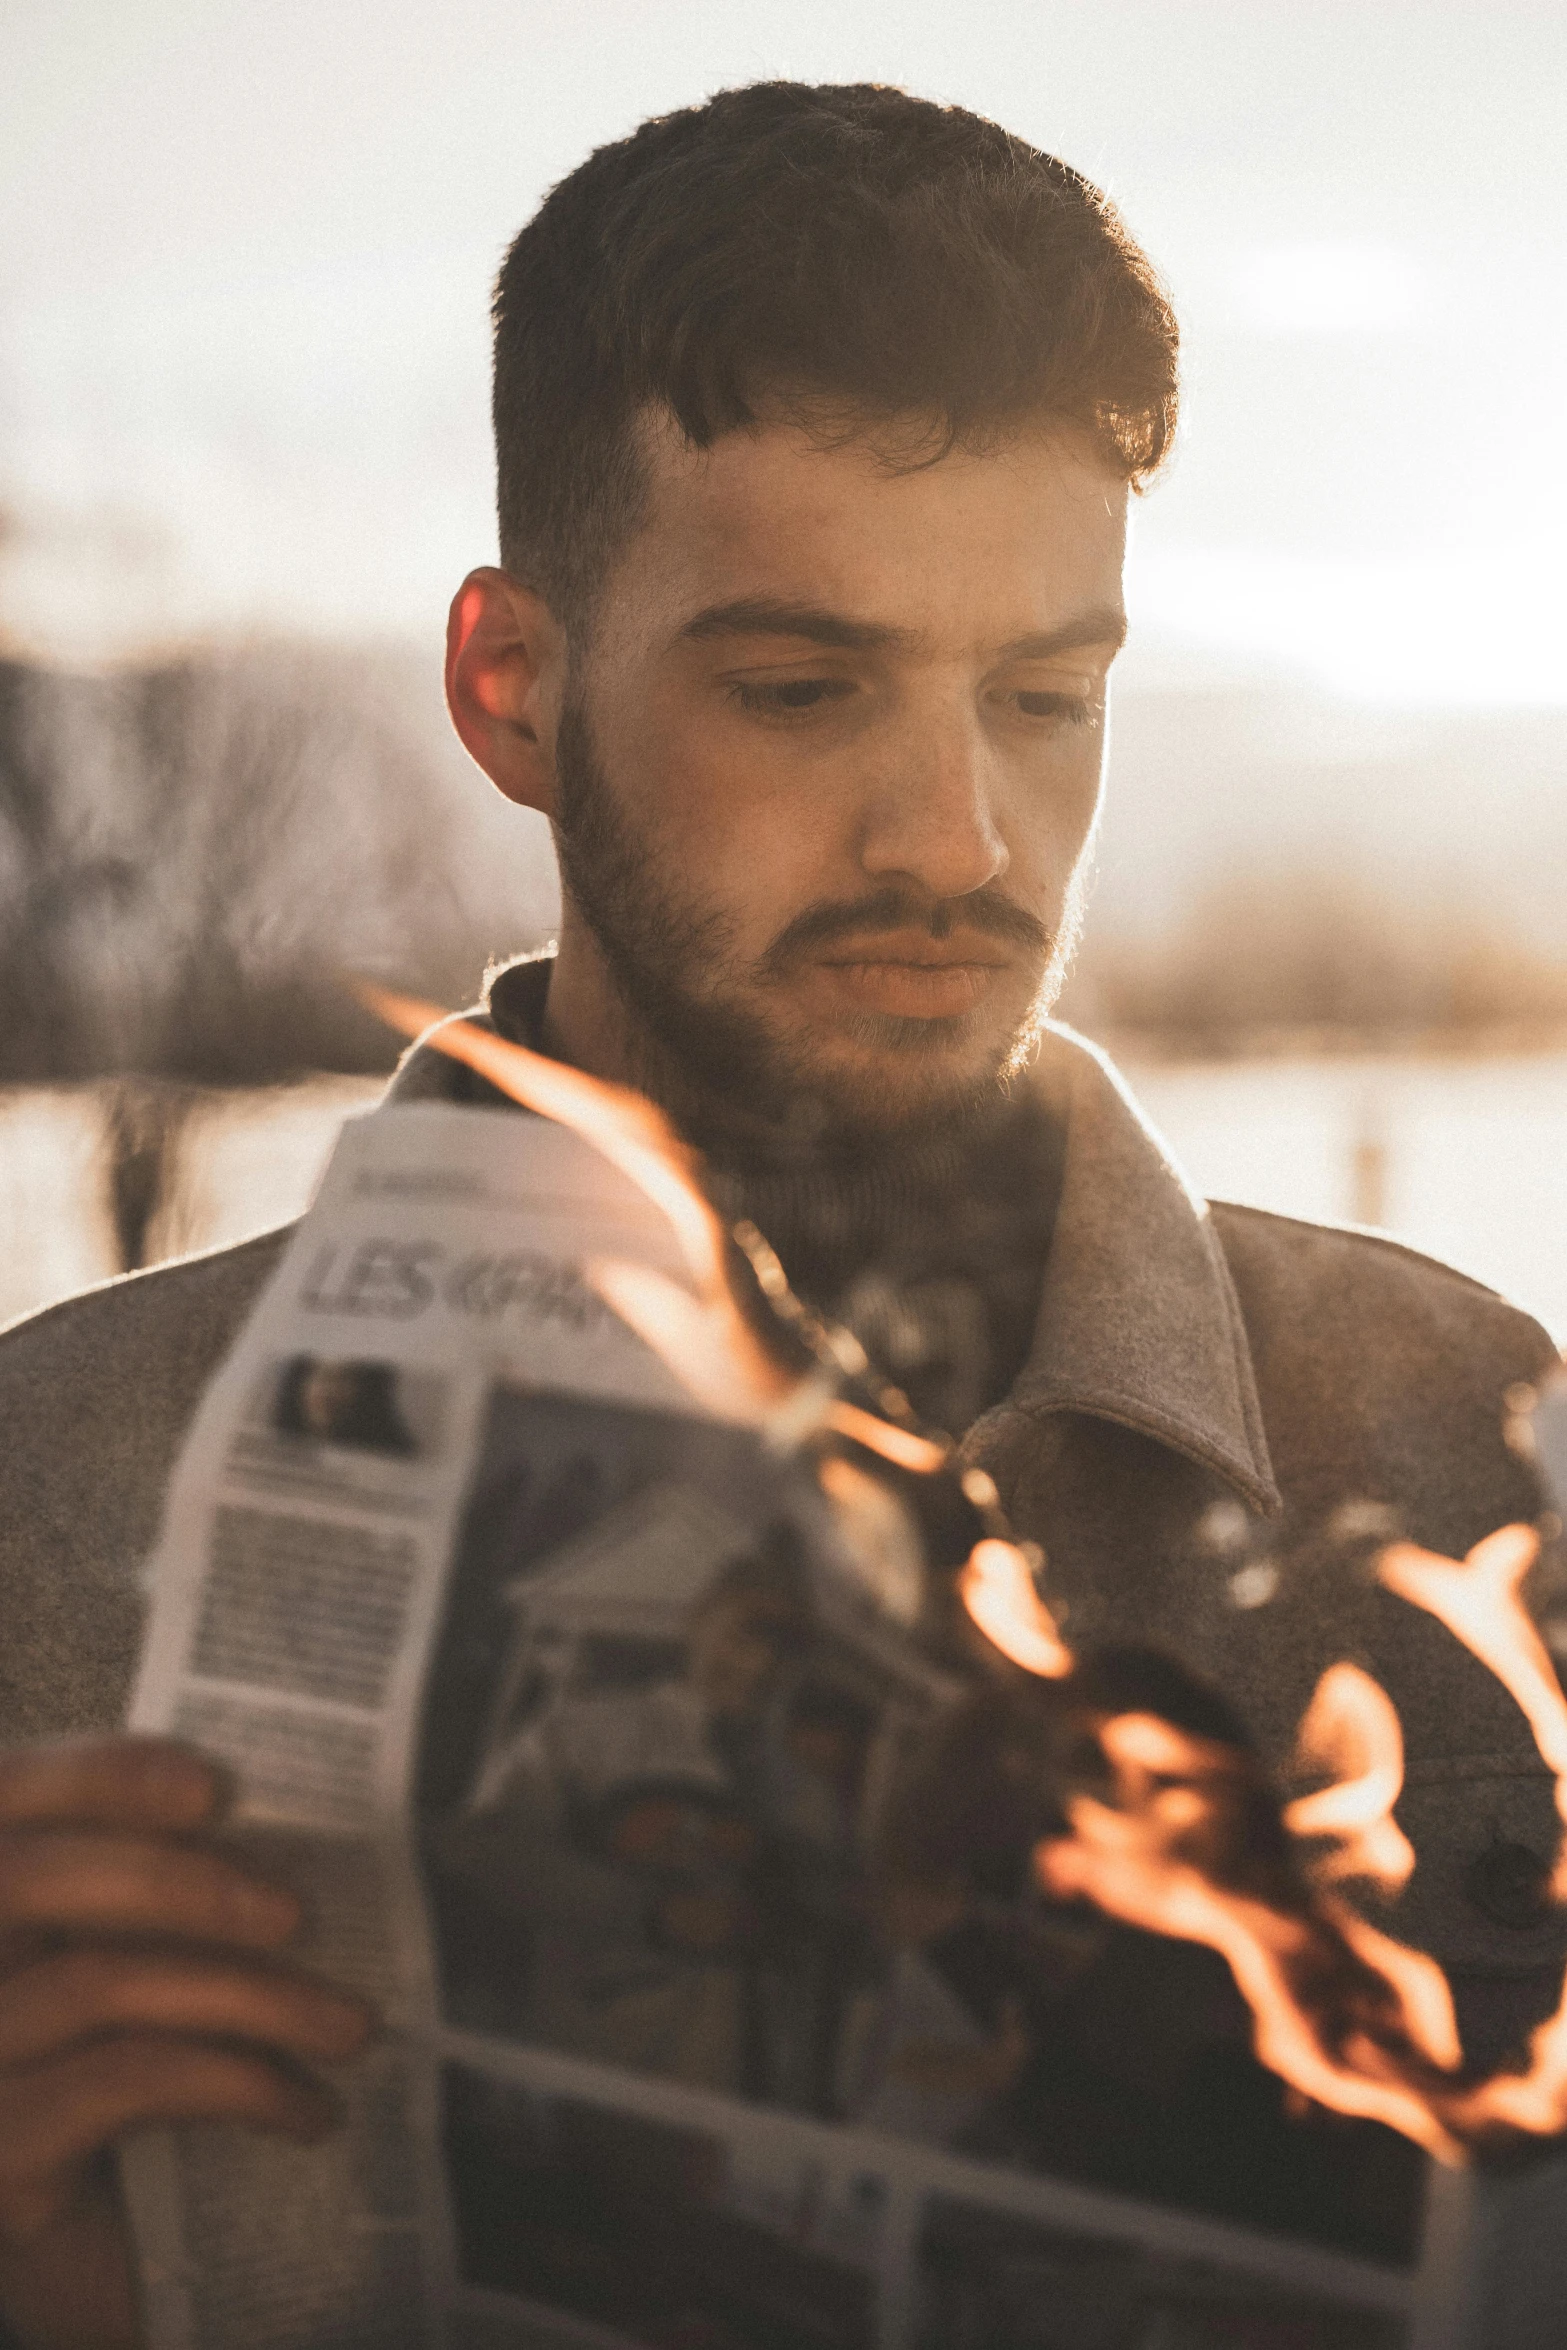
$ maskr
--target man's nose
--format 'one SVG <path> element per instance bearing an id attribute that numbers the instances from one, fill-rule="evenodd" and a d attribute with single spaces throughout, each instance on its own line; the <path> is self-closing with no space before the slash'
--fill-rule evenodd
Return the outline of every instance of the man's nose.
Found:
<path id="1" fill-rule="evenodd" d="M 910 727 L 887 758 L 862 802 L 858 846 L 862 870 L 879 882 L 907 881 L 937 899 L 961 898 L 1001 878 L 1010 856 L 997 821 L 995 761 L 976 723 L 956 715 Z"/>

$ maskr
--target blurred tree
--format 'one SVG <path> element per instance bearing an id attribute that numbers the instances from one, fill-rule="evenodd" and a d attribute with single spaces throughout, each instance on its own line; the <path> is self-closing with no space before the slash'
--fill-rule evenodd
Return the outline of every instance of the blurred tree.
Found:
<path id="1" fill-rule="evenodd" d="M 310 1067 L 361 1071 L 389 1066 L 397 1047 L 343 990 L 343 971 L 370 971 L 452 1003 L 472 1000 L 486 959 L 538 942 L 555 918 L 554 866 L 542 823 L 502 803 L 457 749 L 425 670 L 393 655 L 263 646 L 90 676 L 0 662 L 0 1080 L 142 1071 L 216 1082 L 262 1082 Z"/>

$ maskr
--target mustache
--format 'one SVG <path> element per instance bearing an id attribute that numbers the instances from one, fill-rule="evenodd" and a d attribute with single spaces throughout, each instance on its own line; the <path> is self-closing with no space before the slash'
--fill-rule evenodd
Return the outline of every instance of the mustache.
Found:
<path id="1" fill-rule="evenodd" d="M 850 939 L 870 939 L 882 934 L 922 930 L 935 942 L 943 941 L 956 930 L 975 932 L 1042 956 L 1051 951 L 1051 934 L 1039 920 L 989 887 L 960 898 L 931 900 L 891 887 L 844 906 L 825 903 L 806 909 L 781 931 L 763 958 L 763 972 L 774 975 L 804 952 Z"/>

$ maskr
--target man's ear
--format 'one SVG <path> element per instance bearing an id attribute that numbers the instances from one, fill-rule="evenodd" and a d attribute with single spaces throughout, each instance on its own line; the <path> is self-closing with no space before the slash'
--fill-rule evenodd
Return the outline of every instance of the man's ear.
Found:
<path id="1" fill-rule="evenodd" d="M 555 807 L 554 733 L 565 681 L 566 647 L 564 631 L 539 596 L 502 570 L 485 565 L 469 574 L 452 601 L 448 621 L 445 675 L 448 709 L 465 748 L 506 797 L 550 817 Z"/>

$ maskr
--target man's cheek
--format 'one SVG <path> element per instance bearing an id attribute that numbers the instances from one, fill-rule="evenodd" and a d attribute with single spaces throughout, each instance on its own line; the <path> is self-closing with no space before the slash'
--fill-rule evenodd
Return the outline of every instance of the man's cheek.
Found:
<path id="1" fill-rule="evenodd" d="M 760 959 L 795 916 L 816 904 L 854 896 L 854 879 L 824 874 L 810 855 L 809 828 L 802 822 L 781 838 L 762 825 L 743 832 L 731 831 L 724 840 L 693 844 L 692 856 L 703 861 L 690 875 L 707 901 L 721 906 L 730 922 L 737 955 L 748 964 Z"/>

